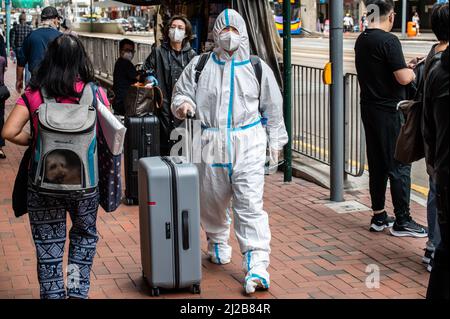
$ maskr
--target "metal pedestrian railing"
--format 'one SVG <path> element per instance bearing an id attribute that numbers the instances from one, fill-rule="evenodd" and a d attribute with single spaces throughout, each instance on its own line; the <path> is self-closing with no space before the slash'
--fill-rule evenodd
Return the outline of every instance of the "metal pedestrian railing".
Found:
<path id="1" fill-rule="evenodd" d="M 364 130 L 361 119 L 360 98 L 360 91 L 357 74 L 347 73 L 344 78 L 344 86 L 345 90 L 344 97 L 344 105 L 345 113 L 344 117 L 345 121 L 344 133 L 345 141 L 344 145 L 345 172 L 353 176 L 362 176 L 365 169 L 365 162 L 366 158 L 365 149 L 366 144 Z"/>
<path id="2" fill-rule="evenodd" d="M 292 138 L 293 151 L 307 157 L 325 164 L 330 165 L 330 108 L 329 87 L 322 82 L 323 69 L 299 65 L 293 65 L 292 75 L 293 79 L 292 99 L 293 119 L 292 127 L 293 131 Z M 345 74 L 345 101 L 344 105 L 345 113 L 345 140 L 344 161 L 346 174 L 354 176 L 360 176 L 364 173 L 365 161 L 365 139 L 360 115 L 359 100 L 359 85 L 355 74 Z"/>
<path id="3" fill-rule="evenodd" d="M 119 56 L 119 44 L 120 40 L 85 36 L 79 36 L 86 50 L 88 55 L 92 60 L 96 76 L 98 76 L 106 80 L 112 81 L 113 79 L 114 66 L 116 61 Z M 136 44 L 136 53 L 133 62 L 135 64 L 144 62 L 150 53 L 151 51 L 151 44 L 135 42 Z"/>
<path id="4" fill-rule="evenodd" d="M 292 101 L 293 118 L 292 129 L 292 143 L 294 151 L 325 164 L 330 164 L 329 151 L 329 124 L 330 112 L 329 89 L 322 81 L 323 69 L 297 65 L 292 65 L 293 82 L 292 89 L 293 94 Z"/>

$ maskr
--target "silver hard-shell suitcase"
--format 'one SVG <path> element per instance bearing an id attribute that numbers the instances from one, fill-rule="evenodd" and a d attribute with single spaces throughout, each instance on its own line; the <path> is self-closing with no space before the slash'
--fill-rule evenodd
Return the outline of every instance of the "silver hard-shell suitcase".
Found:
<path id="1" fill-rule="evenodd" d="M 143 275 L 151 287 L 152 296 L 159 296 L 159 288 L 172 289 L 190 287 L 193 293 L 200 293 L 201 269 L 200 223 L 199 179 L 197 167 L 193 164 L 187 162 L 184 157 L 152 157 L 139 159 L 139 217 L 141 245 L 141 255 Z"/>

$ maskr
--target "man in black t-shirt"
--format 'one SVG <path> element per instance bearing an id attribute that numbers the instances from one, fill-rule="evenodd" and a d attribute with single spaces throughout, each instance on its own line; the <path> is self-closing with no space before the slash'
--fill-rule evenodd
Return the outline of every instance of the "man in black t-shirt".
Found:
<path id="1" fill-rule="evenodd" d="M 410 84 L 415 78 L 414 71 L 406 66 L 400 41 L 396 36 L 390 33 L 394 22 L 394 4 L 392 0 L 367 0 L 369 26 L 358 38 L 355 45 L 355 60 L 361 92 L 360 102 L 362 119 L 366 135 L 367 153 L 369 169 L 369 184 L 373 213 L 370 231 L 381 231 L 389 227 L 393 236 L 427 237 L 427 228 L 418 224 L 411 218 L 410 213 L 411 165 L 405 165 L 395 160 L 394 155 L 397 139 L 404 119 L 401 111 L 397 110 L 397 103 L 406 98 L 406 85 Z M 385 210 L 385 196 L 388 178 L 390 180 L 391 194 L 396 218 L 389 217 Z M 375 5 L 379 9 L 372 11 Z M 375 16 L 377 11 L 380 16 Z"/>
<path id="2" fill-rule="evenodd" d="M 114 113 L 118 115 L 125 115 L 125 108 L 124 103 L 128 90 L 132 84 L 136 83 L 138 78 L 138 74 L 135 67 L 132 62 L 135 52 L 135 46 L 134 42 L 128 39 L 122 39 L 119 44 L 120 55 L 115 64 L 113 76 L 113 90 L 115 97 L 114 96 L 113 107 Z"/>

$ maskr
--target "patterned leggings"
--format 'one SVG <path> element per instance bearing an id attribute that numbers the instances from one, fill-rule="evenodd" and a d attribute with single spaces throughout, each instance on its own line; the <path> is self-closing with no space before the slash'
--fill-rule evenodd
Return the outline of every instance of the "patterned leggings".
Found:
<path id="1" fill-rule="evenodd" d="M 40 293 L 41 299 L 66 299 L 66 292 L 63 271 L 63 259 L 66 236 L 66 212 L 69 212 L 73 225 L 69 233 L 70 240 L 67 273 L 67 293 L 68 297 L 87 298 L 90 285 L 90 273 L 96 250 L 96 245 L 98 238 L 96 227 L 97 212 L 99 204 L 99 198 L 98 191 L 80 198 L 59 198 L 41 194 L 29 188 L 28 193 L 28 208 L 31 228 L 37 254 L 37 270 L 40 287 Z"/>

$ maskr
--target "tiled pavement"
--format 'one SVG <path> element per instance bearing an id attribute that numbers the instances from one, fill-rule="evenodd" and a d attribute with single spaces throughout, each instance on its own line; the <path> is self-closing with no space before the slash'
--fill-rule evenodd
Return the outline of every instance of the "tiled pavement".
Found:
<path id="1" fill-rule="evenodd" d="M 282 183 L 282 175 L 278 174 L 267 178 L 265 192 L 265 209 L 269 212 L 272 234 L 272 250 L 270 271 L 272 284 L 269 291 L 256 293 L 253 298 L 424 298 L 429 276 L 421 262 L 425 239 L 395 238 L 386 233 L 372 233 L 367 230 L 371 212 L 339 214 L 323 205 L 327 202 L 329 191 L 301 179 L 295 179 L 289 186 Z M 99 243 L 93 268 L 90 298 L 151 298 L 148 288 L 141 276 L 138 215 L 137 207 L 121 206 L 116 213 L 108 214 L 100 210 L 98 220 Z M 31 240 L 28 216 L 15 219 L 11 206 L 11 191 L 23 148 L 8 144 L 5 150 L 8 159 L 0 161 L 0 298 L 39 298 L 34 245 Z M 233 235 L 231 242 L 234 249 L 232 263 L 224 266 L 209 264 L 205 254 L 206 249 L 205 238 L 202 233 L 203 282 L 201 295 L 192 295 L 188 292 L 174 292 L 163 294 L 160 298 L 249 298 L 243 294 L 242 283 L 241 258 Z M 380 271 L 380 287 L 370 289 L 366 287 L 367 265 L 377 265 Z M 356 200 L 369 207 L 368 190 L 345 193 L 346 200 Z M 413 216 L 421 223 L 426 223 L 426 209 L 416 203 L 412 203 Z M 7 83 L 13 93 L 13 67 L 11 63 L 7 76 Z M 18 95 L 14 94 L 7 103 L 7 114 Z M 388 209 L 392 212 L 392 204 L 388 203 Z"/>

